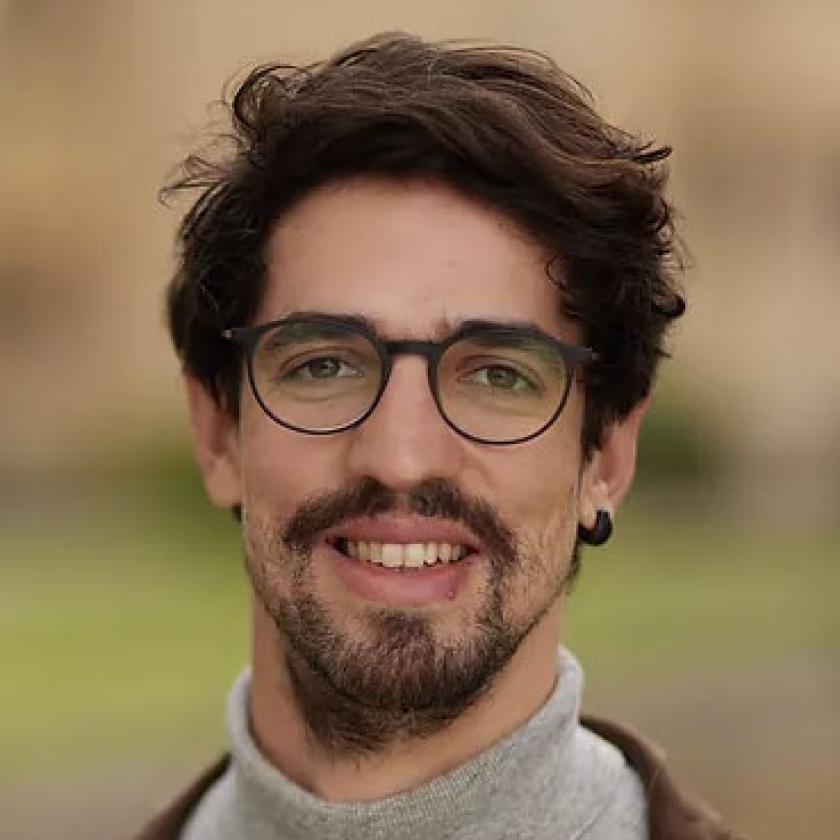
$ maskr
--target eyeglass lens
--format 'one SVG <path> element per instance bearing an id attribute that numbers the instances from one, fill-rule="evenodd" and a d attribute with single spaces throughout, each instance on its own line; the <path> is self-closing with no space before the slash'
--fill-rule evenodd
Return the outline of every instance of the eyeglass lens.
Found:
<path id="1" fill-rule="evenodd" d="M 553 418 L 567 393 L 567 365 L 557 348 L 537 337 L 490 329 L 461 338 L 447 347 L 439 359 L 436 376 L 440 407 L 449 422 L 468 435 L 488 441 L 515 440 L 535 433 Z M 326 431 L 346 427 L 364 415 L 379 395 L 384 369 L 377 347 L 366 334 L 340 325 L 300 323 L 283 324 L 263 334 L 253 353 L 252 364 L 255 391 L 268 412 L 278 421 L 305 431 Z"/>
<path id="2" fill-rule="evenodd" d="M 566 392 L 566 364 L 556 348 L 537 338 L 500 333 L 488 332 L 466 337 L 450 345 L 442 355 L 438 367 L 438 388 L 442 410 L 452 423 L 469 435 L 485 440 L 513 440 L 533 434 L 549 421 L 561 404 Z"/>

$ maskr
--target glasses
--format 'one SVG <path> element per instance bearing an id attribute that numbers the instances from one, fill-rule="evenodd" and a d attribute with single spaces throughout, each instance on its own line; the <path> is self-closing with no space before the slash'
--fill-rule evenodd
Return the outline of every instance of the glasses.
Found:
<path id="1" fill-rule="evenodd" d="M 249 382 L 256 401 L 273 420 L 291 430 L 314 435 L 333 434 L 356 427 L 372 414 L 386 389 L 396 355 L 418 355 L 426 358 L 429 387 L 442 419 L 457 433 L 472 441 L 491 444 L 511 444 L 527 441 L 543 433 L 560 415 L 568 397 L 575 370 L 598 359 L 591 349 L 564 343 L 534 327 L 518 327 L 482 321 L 469 321 L 443 342 L 419 340 L 381 340 L 363 320 L 353 316 L 303 315 L 254 326 L 225 329 L 221 336 L 239 345 L 245 353 Z"/>

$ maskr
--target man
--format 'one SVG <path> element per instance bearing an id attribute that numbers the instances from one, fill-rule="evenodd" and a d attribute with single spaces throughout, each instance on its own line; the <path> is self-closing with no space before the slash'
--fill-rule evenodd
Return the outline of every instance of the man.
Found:
<path id="1" fill-rule="evenodd" d="M 544 57 L 518 50 L 440 46 L 399 34 L 372 38 L 313 68 L 270 66 L 253 71 L 233 98 L 234 147 L 221 162 L 191 157 L 171 190 L 201 189 L 180 230 L 181 261 L 168 295 L 170 328 L 183 365 L 198 462 L 211 502 L 237 513 L 253 592 L 253 657 L 229 699 L 230 752 L 148 827 L 141 837 L 216 840 L 284 838 L 713 838 L 730 836 L 708 808 L 686 798 L 673 784 L 654 748 L 618 725 L 579 717 L 580 668 L 561 642 L 565 600 L 579 564 L 579 544 L 603 544 L 633 475 L 636 441 L 667 327 L 683 310 L 670 206 L 663 196 L 667 150 L 647 145 L 601 120 L 583 90 Z"/>

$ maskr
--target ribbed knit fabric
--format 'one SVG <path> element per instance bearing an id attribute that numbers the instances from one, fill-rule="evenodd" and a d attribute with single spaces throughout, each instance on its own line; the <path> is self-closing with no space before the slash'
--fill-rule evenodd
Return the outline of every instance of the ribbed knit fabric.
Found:
<path id="1" fill-rule="evenodd" d="M 267 762 L 256 746 L 248 726 L 249 671 L 244 671 L 232 688 L 227 706 L 232 761 L 225 775 L 206 794 L 182 833 L 182 840 L 397 840 L 642 840 L 647 837 L 646 805 L 641 782 L 617 749 L 578 724 L 583 678 L 579 664 L 567 650 L 560 649 L 556 687 L 546 704 L 518 730 L 452 771 L 417 788 L 378 801 L 354 804 L 328 802 L 302 789 Z"/>

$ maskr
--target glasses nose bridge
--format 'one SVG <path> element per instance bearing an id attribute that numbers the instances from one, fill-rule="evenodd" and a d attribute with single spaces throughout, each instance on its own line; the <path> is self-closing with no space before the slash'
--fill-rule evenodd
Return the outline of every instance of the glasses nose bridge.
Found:
<path id="1" fill-rule="evenodd" d="M 403 339 L 383 342 L 386 350 L 387 372 L 387 378 L 390 378 L 394 357 L 405 355 L 422 356 L 425 360 L 429 385 L 434 391 L 434 369 L 441 345 L 435 342 L 426 340 Z"/>

